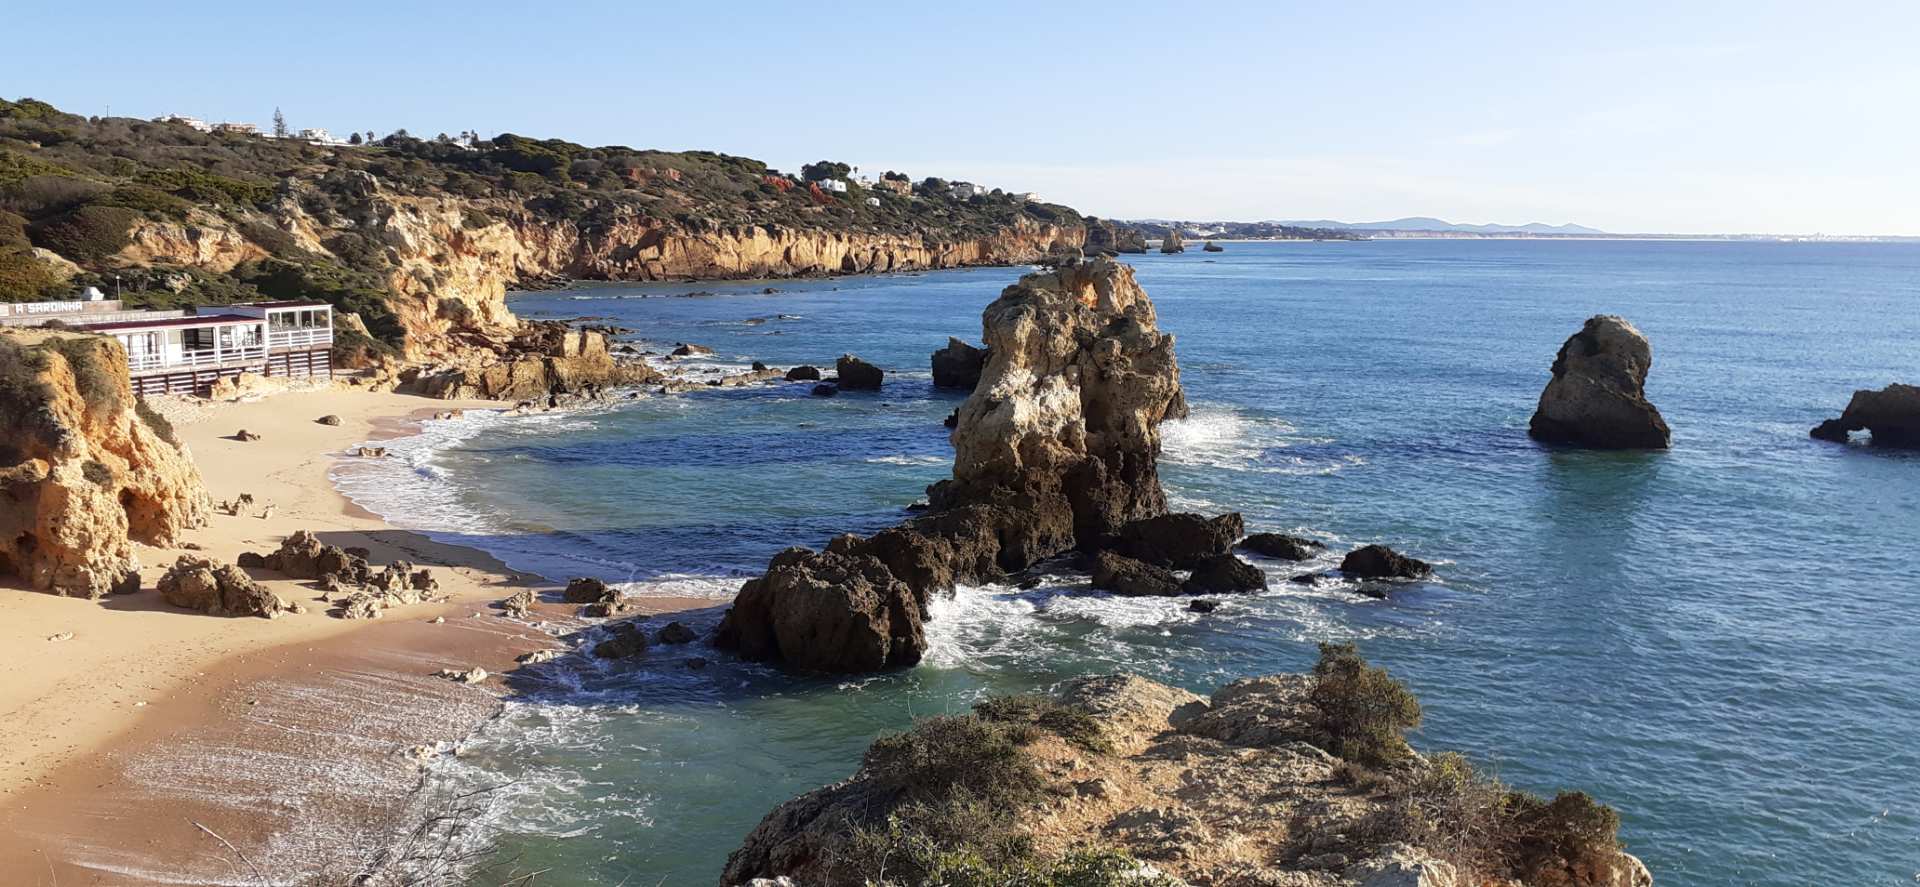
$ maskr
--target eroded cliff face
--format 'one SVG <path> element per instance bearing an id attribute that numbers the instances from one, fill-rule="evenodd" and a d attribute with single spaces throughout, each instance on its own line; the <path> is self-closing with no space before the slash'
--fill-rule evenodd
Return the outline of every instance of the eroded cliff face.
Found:
<path id="1" fill-rule="evenodd" d="M 197 470 L 186 453 L 172 441 L 163 419 L 142 417 L 130 389 L 124 352 L 111 338 L 30 330 L 0 331 L 0 420 L 8 430 L 0 445 L 0 571 L 19 576 L 33 587 L 65 595 L 93 597 L 139 588 L 133 542 L 170 546 L 183 530 L 204 523 L 211 507 Z"/>
<path id="2" fill-rule="evenodd" d="M 318 255 L 334 255 L 343 232 L 383 253 L 390 306 L 405 331 L 404 358 L 414 362 L 447 357 L 473 346 L 458 340 L 463 331 L 510 338 L 520 326 L 504 300 L 508 290 L 524 282 L 564 278 L 627 281 L 772 278 L 1034 263 L 1056 250 L 1082 246 L 1085 229 L 1026 220 L 984 234 L 948 237 L 935 233 L 903 234 L 822 228 L 795 228 L 754 225 L 695 229 L 631 213 L 587 222 L 536 215 L 515 202 L 493 198 L 421 197 L 389 192 L 371 173 L 336 173 L 332 204 L 315 216 L 293 188 L 257 221 L 289 236 L 300 248 Z M 233 224 L 208 215 L 197 225 L 140 221 L 119 258 L 128 263 L 176 265 L 223 271 L 269 254 Z"/>

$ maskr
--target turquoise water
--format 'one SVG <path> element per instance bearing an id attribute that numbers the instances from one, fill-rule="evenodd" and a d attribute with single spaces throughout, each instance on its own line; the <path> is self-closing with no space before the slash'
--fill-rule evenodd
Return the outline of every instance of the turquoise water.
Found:
<path id="1" fill-rule="evenodd" d="M 1070 576 L 1036 589 L 964 588 L 937 609 L 928 661 L 909 672 L 859 679 L 802 678 L 732 662 L 699 644 L 613 667 L 550 666 L 517 680 L 526 695 L 438 777 L 446 787 L 511 780 L 492 827 L 544 884 L 709 884 L 738 840 L 777 802 L 848 774 L 872 736 L 928 714 L 962 709 L 981 693 L 1049 686 L 1072 674 L 1128 669 L 1203 691 L 1233 677 L 1306 667 L 1319 640 L 1352 638 L 1417 690 L 1428 712 L 1417 746 L 1461 749 L 1511 782 L 1541 791 L 1577 786 L 1622 809 L 1625 839 L 1665 884 L 1910 884 L 1920 877 L 1920 568 L 1920 457 L 1811 442 L 1806 429 L 1842 408 L 1852 389 L 1920 379 L 1920 248 L 1903 245 L 1433 241 L 1230 244 L 1226 253 L 1131 257 L 1177 344 L 1194 417 L 1168 426 L 1164 481 L 1180 507 L 1244 512 L 1250 528 L 1307 532 L 1340 549 L 1376 540 L 1439 563 L 1438 579 L 1383 601 L 1287 584 L 1197 616 L 1180 602 L 1105 598 Z M 766 285 L 603 286 L 517 297 L 516 311 L 542 317 L 607 316 L 650 343 L 696 342 L 717 348 L 719 364 L 826 362 L 845 350 L 898 370 L 882 394 L 813 399 L 802 385 L 639 400 L 596 411 L 515 419 L 471 415 L 395 445 L 400 461 L 340 480 L 356 499 L 403 524 L 483 547 L 555 579 L 587 572 L 650 591 L 713 597 L 692 620 L 711 627 L 730 592 L 779 548 L 887 525 L 950 465 L 942 420 L 958 398 L 929 390 L 926 355 L 952 333 L 978 340 L 980 310 L 1019 270 L 997 269 Z M 1523 431 L 1556 349 L 1591 313 L 1629 316 L 1655 343 L 1649 393 L 1675 430 L 1669 453 L 1597 454 L 1541 449 Z M 692 654 L 715 660 L 704 672 L 682 667 Z"/>

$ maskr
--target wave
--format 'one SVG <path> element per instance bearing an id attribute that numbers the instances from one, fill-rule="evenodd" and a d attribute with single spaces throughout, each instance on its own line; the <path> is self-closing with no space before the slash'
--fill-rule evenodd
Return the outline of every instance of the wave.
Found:
<path id="1" fill-rule="evenodd" d="M 1280 418 L 1251 416 L 1238 408 L 1196 403 L 1187 418 L 1162 423 L 1163 463 L 1180 466 L 1277 475 L 1328 475 L 1365 463 L 1365 459 L 1355 454 L 1319 452 L 1290 453 L 1285 451 L 1298 447 L 1323 448 L 1335 442 L 1333 438 L 1304 435 Z"/>

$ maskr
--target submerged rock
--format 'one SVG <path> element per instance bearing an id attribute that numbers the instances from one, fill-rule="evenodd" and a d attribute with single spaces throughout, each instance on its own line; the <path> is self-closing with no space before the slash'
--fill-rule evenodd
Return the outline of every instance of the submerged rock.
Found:
<path id="1" fill-rule="evenodd" d="M 1170 570 L 1112 552 L 1103 550 L 1094 554 L 1090 568 L 1092 587 L 1128 596 L 1174 596 L 1184 592 L 1180 581 Z"/>
<path id="2" fill-rule="evenodd" d="M 850 354 L 841 356 L 836 363 L 836 371 L 838 378 L 838 386 L 844 390 L 880 390 L 884 380 L 883 370 Z"/>
<path id="3" fill-rule="evenodd" d="M 1652 361 L 1650 344 L 1647 338 L 1622 317 L 1603 314 L 1589 319 L 1580 331 L 1566 341 L 1552 366 L 1552 378 L 1542 393 L 1528 433 L 1540 441 L 1602 449 L 1664 449 L 1670 445 L 1671 432 L 1660 413 L 1645 397 L 1644 386 Z"/>
<path id="4" fill-rule="evenodd" d="M 987 356 L 986 349 L 977 348 L 957 338 L 950 337 L 946 347 L 932 353 L 931 361 L 934 387 L 971 391 L 978 385 Z"/>
<path id="5" fill-rule="evenodd" d="M 1339 569 L 1344 574 L 1360 578 L 1391 578 L 1414 579 L 1424 577 L 1433 573 L 1431 565 L 1423 561 L 1403 555 L 1386 546 L 1371 544 L 1348 553 L 1343 559 Z"/>
<path id="6" fill-rule="evenodd" d="M 1265 575 L 1259 568 L 1229 553 L 1222 553 L 1206 557 L 1193 567 L 1191 574 L 1181 589 L 1188 594 L 1201 594 L 1262 591 L 1268 587 Z"/>
<path id="7" fill-rule="evenodd" d="M 1264 532 L 1249 535 L 1238 544 L 1240 548 L 1272 558 L 1295 561 L 1307 560 L 1325 548 L 1324 544 L 1308 538 L 1285 534 Z"/>
<path id="8" fill-rule="evenodd" d="M 1855 392 L 1840 418 L 1824 421 L 1809 433 L 1813 438 L 1845 443 L 1853 431 L 1866 430 L 1870 432 L 1872 443 L 1879 446 L 1910 448 L 1920 447 L 1920 386 L 1894 383 L 1881 390 L 1860 390 Z"/>
<path id="9" fill-rule="evenodd" d="M 1171 513 L 1131 522 L 1121 528 L 1113 547 L 1137 559 L 1157 565 L 1188 569 L 1208 558 L 1227 553 L 1244 533 L 1244 524 L 1240 513 L 1227 513 L 1211 518 L 1191 513 Z"/>

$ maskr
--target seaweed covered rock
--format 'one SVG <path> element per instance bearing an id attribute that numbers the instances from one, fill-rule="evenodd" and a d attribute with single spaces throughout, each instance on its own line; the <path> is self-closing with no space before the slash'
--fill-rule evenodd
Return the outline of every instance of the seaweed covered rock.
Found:
<path id="1" fill-rule="evenodd" d="M 32 587 L 64 595 L 98 598 L 111 592 L 137 590 L 139 578 L 133 543 L 170 547 L 187 529 L 205 524 L 212 506 L 192 459 L 176 441 L 168 421 L 132 395 L 124 351 L 113 338 L 52 331 L 0 328 L 0 476 L 0 575 L 17 575 Z"/>
<path id="2" fill-rule="evenodd" d="M 1671 433 L 1660 412 L 1645 398 L 1644 387 L 1652 361 L 1649 339 L 1623 318 L 1607 314 L 1593 317 L 1562 346 L 1552 366 L 1552 377 L 1544 390 L 1530 424 L 1529 435 L 1544 442 L 1600 449 L 1664 449 L 1670 445 Z"/>
<path id="3" fill-rule="evenodd" d="M 865 671 L 914 664 L 926 647 L 922 627 L 930 595 L 961 581 L 991 580 L 1076 548 L 1097 550 L 1128 522 L 1165 513 L 1165 497 L 1157 475 L 1160 421 L 1185 414 L 1171 336 L 1158 330 L 1152 305 L 1125 265 L 1100 259 L 1023 277 L 983 311 L 983 339 L 989 352 L 979 383 L 961 407 L 951 438 L 956 451 L 953 477 L 930 488 L 927 512 L 868 539 L 836 543 L 827 553 L 793 549 L 776 556 L 765 575 L 746 584 L 723 620 L 714 642 L 748 659 L 778 661 L 818 671 Z"/>
<path id="4" fill-rule="evenodd" d="M 1824 421 L 1809 433 L 1813 438 L 1845 443 L 1852 431 L 1869 430 L 1873 445 L 1906 448 L 1920 448 L 1920 386 L 1896 383 L 1879 390 L 1856 390 L 1841 417 Z"/>

